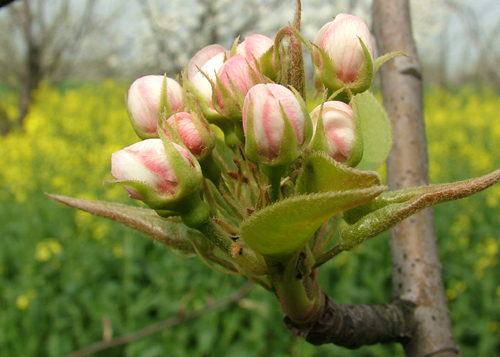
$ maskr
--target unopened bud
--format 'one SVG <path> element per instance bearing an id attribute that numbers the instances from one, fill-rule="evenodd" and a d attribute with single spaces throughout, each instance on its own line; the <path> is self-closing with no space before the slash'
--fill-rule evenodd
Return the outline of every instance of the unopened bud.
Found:
<path id="1" fill-rule="evenodd" d="M 138 136 L 143 139 L 157 137 L 158 113 L 165 113 L 169 116 L 180 108 L 182 104 L 182 87 L 173 79 L 162 76 L 149 75 L 140 78 L 133 82 L 128 92 L 127 100 L 127 104 L 130 120 Z M 165 88 L 166 98 L 162 98 L 162 89 L 165 83 Z"/>
<path id="2" fill-rule="evenodd" d="M 369 88 L 373 79 L 375 67 L 372 37 L 368 28 L 364 22 L 355 16 L 346 14 L 339 14 L 334 20 L 324 25 L 320 30 L 313 43 L 317 46 L 313 51 L 314 64 L 317 76 L 322 83 L 328 88 L 333 91 L 343 88 L 347 88 L 353 93 L 363 92 Z"/>

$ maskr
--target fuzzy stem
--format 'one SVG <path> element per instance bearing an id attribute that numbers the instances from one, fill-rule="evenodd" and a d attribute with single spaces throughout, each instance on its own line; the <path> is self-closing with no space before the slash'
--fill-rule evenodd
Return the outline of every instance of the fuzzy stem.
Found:
<path id="1" fill-rule="evenodd" d="M 269 195 L 273 203 L 279 200 L 281 195 L 281 177 L 286 170 L 286 166 L 271 166 L 261 165 L 262 170 L 268 178 L 268 183 L 270 184 Z"/>
<path id="2" fill-rule="evenodd" d="M 227 146 L 234 150 L 235 150 L 237 146 L 240 141 L 236 135 L 235 133 L 234 126 L 233 122 L 228 119 L 223 118 L 225 119 L 218 120 L 216 125 L 221 129 L 224 134 L 224 140 Z"/>
<path id="3" fill-rule="evenodd" d="M 200 162 L 200 165 L 202 170 L 203 176 L 212 181 L 216 188 L 220 186 L 221 178 L 221 172 L 220 168 L 214 159 L 212 151 L 204 160 Z"/>
<path id="4" fill-rule="evenodd" d="M 316 271 L 305 277 L 301 277 L 296 267 L 298 257 L 285 264 L 269 259 L 266 262 L 269 269 L 270 276 L 283 312 L 287 315 L 290 320 L 299 325 L 306 324 L 315 319 L 322 306 L 321 290 L 316 279 Z"/>
<path id="5" fill-rule="evenodd" d="M 257 276 L 267 274 L 267 269 L 259 260 L 252 251 L 243 247 L 237 251 L 234 250 L 235 244 L 224 230 L 211 219 L 209 219 L 197 227 L 196 228 L 202 233 L 218 248 L 226 255 L 233 258 L 235 265 L 238 265 L 243 271 L 244 275 L 255 275 Z"/>
<path id="6" fill-rule="evenodd" d="M 317 258 L 316 262 L 313 268 L 316 268 L 322 265 L 333 258 L 334 257 L 344 251 L 342 249 L 340 244 L 337 244 L 330 249 Z"/>

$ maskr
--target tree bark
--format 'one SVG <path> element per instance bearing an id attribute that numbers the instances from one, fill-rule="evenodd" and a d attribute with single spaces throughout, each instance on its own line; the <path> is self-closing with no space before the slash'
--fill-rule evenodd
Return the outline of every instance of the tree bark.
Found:
<path id="1" fill-rule="evenodd" d="M 422 81 L 421 68 L 412 34 L 409 4 L 407 0 L 374 0 L 373 9 L 374 30 L 379 52 L 404 51 L 411 57 L 397 57 L 381 68 L 384 104 L 393 124 L 393 148 L 387 162 L 388 183 L 391 190 L 428 184 L 427 150 L 422 107 Z M 393 289 L 395 298 L 412 302 L 416 305 L 415 316 L 416 328 L 411 339 L 403 344 L 407 356 L 455 356 L 461 355 L 452 334 L 451 325 L 443 284 L 433 221 L 432 211 L 428 209 L 404 221 L 392 230 L 391 247 L 393 266 Z"/>
<path id="2" fill-rule="evenodd" d="M 380 343 L 403 343 L 412 337 L 414 322 L 414 306 L 411 302 L 399 300 L 389 304 L 363 305 L 343 304 L 337 305 L 332 298 L 323 293 L 324 304 L 318 314 L 318 318 L 308 325 L 297 325 L 287 316 L 283 319 L 289 333 L 302 338 L 314 345 L 319 345 L 331 343 L 351 349 L 355 349 L 362 346 Z"/>

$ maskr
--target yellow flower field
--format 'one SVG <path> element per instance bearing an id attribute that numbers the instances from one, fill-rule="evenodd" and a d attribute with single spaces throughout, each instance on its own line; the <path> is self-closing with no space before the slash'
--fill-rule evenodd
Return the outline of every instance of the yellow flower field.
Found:
<path id="1" fill-rule="evenodd" d="M 63 89 L 42 86 L 36 94 L 36 102 L 28 116 L 25 131 L 0 138 L 0 319 L 0 347 L 3 355 L 61 356 L 102 338 L 102 319 L 110 319 L 115 335 L 128 333 L 175 315 L 179 308 L 202 306 L 208 295 L 215 298 L 225 296 L 244 281 L 239 278 L 215 275 L 196 260 L 182 260 L 167 252 L 164 248 L 115 223 L 58 205 L 45 197 L 44 192 L 133 204 L 122 187 L 102 184 L 110 177 L 110 154 L 138 141 L 129 123 L 124 102 L 125 85 L 108 81 Z M 464 355 L 493 356 L 500 351 L 499 329 L 500 313 L 500 185 L 471 198 L 435 207 L 436 226 L 448 299 L 456 337 Z M 326 353 L 342 355 L 342 350 L 334 346 L 314 347 L 291 337 L 281 324 L 279 306 L 255 287 L 247 299 L 251 302 L 230 311 L 205 316 L 198 321 L 170 330 L 120 349 L 110 350 L 110 356 L 137 355 L 160 356 L 168 351 L 174 355 L 198 356 L 209 352 L 224 355 L 246 351 L 244 356 L 313 356 Z M 461 180 L 485 174 L 500 167 L 500 95 L 489 89 L 466 87 L 452 93 L 431 88 L 425 94 L 425 110 L 431 183 Z M 384 302 L 390 298 L 390 267 L 387 235 L 368 242 L 351 254 L 342 256 L 326 269 L 322 284 L 330 289 L 328 293 L 340 302 Z M 352 356 L 402 356 L 401 347 L 375 346 L 358 349 Z M 213 331 L 206 331 L 207 323 L 214 327 Z"/>

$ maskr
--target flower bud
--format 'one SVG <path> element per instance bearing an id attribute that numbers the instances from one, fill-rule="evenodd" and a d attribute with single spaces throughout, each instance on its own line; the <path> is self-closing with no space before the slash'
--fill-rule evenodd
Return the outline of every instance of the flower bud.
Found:
<path id="1" fill-rule="evenodd" d="M 158 113 L 162 113 L 166 110 L 166 114 L 169 116 L 180 108 L 182 104 L 182 88 L 175 80 L 164 76 L 148 75 L 135 80 L 128 91 L 127 104 L 130 120 L 138 136 L 143 139 L 149 138 L 158 137 L 157 133 Z M 166 83 L 165 92 L 163 92 L 163 86 Z M 162 99 L 162 92 L 164 97 L 166 92 L 166 97 Z"/>
<path id="2" fill-rule="evenodd" d="M 195 157 L 200 161 L 201 161 L 211 152 L 215 145 L 215 138 L 207 123 L 199 119 L 197 115 L 193 113 L 179 112 L 168 118 L 167 122 L 176 132 L 182 142 Z M 170 140 L 172 137 L 167 127 L 165 127 L 165 134 Z"/>
<path id="3" fill-rule="evenodd" d="M 314 130 L 314 135 L 310 146 L 313 151 L 319 150 L 325 151 L 335 160 L 339 162 L 348 164 L 350 166 L 355 166 L 361 160 L 362 152 L 362 139 L 354 110 L 348 105 L 339 101 L 330 101 L 314 109 L 310 114 Z"/>
<path id="4" fill-rule="evenodd" d="M 352 15 L 344 14 L 339 14 L 334 20 L 324 25 L 318 33 L 313 43 L 317 46 L 313 51 L 313 60 L 317 76 L 324 85 L 330 90 L 335 91 L 343 87 L 350 89 L 354 93 L 363 92 L 369 88 L 373 79 L 375 66 L 372 37 L 368 28 L 362 20 Z"/>
<path id="5" fill-rule="evenodd" d="M 243 42 L 238 45 L 236 53 L 246 58 L 252 67 L 269 77 L 275 77 L 276 73 L 276 70 L 271 49 L 274 44 L 274 41 L 268 37 L 260 34 L 254 34 L 245 38 Z M 257 60 L 258 66 L 256 63 Z"/>
<path id="6" fill-rule="evenodd" d="M 301 154 L 302 148 L 310 141 L 312 126 L 305 105 L 300 95 L 283 86 L 276 84 L 259 84 L 250 89 L 245 99 L 243 111 L 243 126 L 246 138 L 245 148 L 247 155 L 251 160 L 270 166 L 287 165 L 294 161 Z"/>
<path id="7" fill-rule="evenodd" d="M 227 51 L 220 45 L 215 44 L 205 47 L 197 52 L 189 62 L 187 70 L 188 79 L 194 88 L 196 97 L 202 104 L 204 106 L 213 110 L 212 99 L 212 86 L 208 78 L 211 80 L 215 81 L 216 75 L 227 56 Z"/>
<path id="8" fill-rule="evenodd" d="M 186 204 L 186 199 L 199 196 L 198 190 L 202 181 L 201 171 L 198 163 L 187 150 L 177 144 L 159 139 L 148 139 L 132 145 L 112 154 L 111 172 L 117 180 L 113 183 L 124 184 L 131 198 L 142 200 L 152 208 L 158 210 L 169 210 L 181 212 Z"/>
<path id="9" fill-rule="evenodd" d="M 224 116 L 232 120 L 241 120 L 241 112 L 245 95 L 254 85 L 263 81 L 261 75 L 252 68 L 247 60 L 242 56 L 237 54 L 229 58 L 222 66 L 219 70 L 216 80 L 216 95 L 214 99 L 216 103 L 216 109 Z"/>

